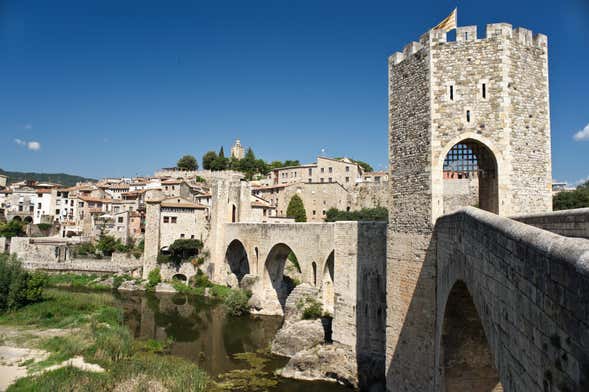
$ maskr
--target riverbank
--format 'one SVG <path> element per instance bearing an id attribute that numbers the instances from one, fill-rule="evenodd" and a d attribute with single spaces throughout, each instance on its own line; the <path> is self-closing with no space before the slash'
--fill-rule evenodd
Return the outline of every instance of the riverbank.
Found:
<path id="1" fill-rule="evenodd" d="M 196 365 L 180 358 L 165 354 L 165 346 L 159 343 L 135 340 L 123 322 L 123 311 L 116 307 L 111 293 L 70 293 L 57 290 L 46 290 L 46 300 L 0 316 L 0 325 L 6 333 L 2 339 L 13 352 L 20 350 L 38 350 L 16 366 L 7 367 L 5 375 L 8 380 L 21 376 L 25 368 L 27 375 L 8 387 L 8 391 L 44 391 L 67 390 L 73 385 L 80 391 L 114 390 L 123 386 L 128 386 L 122 390 L 136 390 L 134 386 L 145 385 L 153 386 L 154 390 L 164 390 L 177 391 L 184 390 L 205 391 L 209 382 L 208 376 Z M 100 366 L 105 372 L 88 371 L 69 366 L 49 371 L 45 370 L 75 357 L 81 357 L 88 364 Z"/>

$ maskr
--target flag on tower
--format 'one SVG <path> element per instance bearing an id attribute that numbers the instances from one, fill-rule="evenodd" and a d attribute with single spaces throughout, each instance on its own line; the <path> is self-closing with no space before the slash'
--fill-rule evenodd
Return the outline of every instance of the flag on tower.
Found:
<path id="1" fill-rule="evenodd" d="M 457 25 L 457 8 L 455 8 L 449 15 L 436 26 L 432 29 L 435 30 L 442 30 L 446 32 L 448 32 L 454 29 L 456 29 Z"/>

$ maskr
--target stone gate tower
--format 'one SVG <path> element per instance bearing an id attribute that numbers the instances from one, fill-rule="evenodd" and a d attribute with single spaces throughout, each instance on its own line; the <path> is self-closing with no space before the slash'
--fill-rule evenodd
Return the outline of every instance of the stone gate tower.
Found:
<path id="1" fill-rule="evenodd" d="M 478 38 L 476 26 L 456 28 L 456 42 L 448 42 L 446 33 L 434 29 L 389 58 L 389 147 L 391 192 L 387 271 L 387 386 L 390 391 L 433 391 L 436 265 L 432 260 L 436 251 L 432 237 L 437 217 L 467 203 L 465 198 L 456 197 L 456 187 L 463 179 L 473 183 L 475 201 L 469 204 L 503 215 L 551 211 L 551 169 L 547 55 L 547 37 L 522 28 L 513 29 L 508 23 L 487 24 L 486 38 Z"/>

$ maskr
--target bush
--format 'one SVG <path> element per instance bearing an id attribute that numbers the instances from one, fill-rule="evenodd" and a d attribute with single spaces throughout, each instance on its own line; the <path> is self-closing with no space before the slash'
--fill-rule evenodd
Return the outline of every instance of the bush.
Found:
<path id="1" fill-rule="evenodd" d="M 287 209 L 287 217 L 295 218 L 295 222 L 306 222 L 306 213 L 302 199 L 298 195 L 294 195 L 289 202 Z"/>
<path id="2" fill-rule="evenodd" d="M 189 284 L 195 287 L 212 287 L 212 284 L 208 278 L 208 277 L 202 270 L 198 269 L 196 275 L 192 276 L 190 279 Z"/>
<path id="3" fill-rule="evenodd" d="M 23 269 L 15 255 L 0 254 L 0 312 L 17 309 L 29 304 L 41 301 L 43 298 L 43 290 L 47 283 L 47 275 L 37 272 L 31 273 Z"/>
<path id="4" fill-rule="evenodd" d="M 9 238 L 16 237 L 25 236 L 24 225 L 21 221 L 13 220 L 4 224 L 0 224 L 0 237 L 4 237 Z"/>
<path id="5" fill-rule="evenodd" d="M 206 181 L 206 179 L 201 176 L 196 176 L 195 179 L 195 181 L 201 183 L 205 183 Z"/>
<path id="6" fill-rule="evenodd" d="M 148 277 L 148 282 L 147 286 L 151 288 L 155 287 L 155 286 L 161 282 L 161 277 L 160 270 L 159 268 L 155 268 L 149 272 Z"/>
<path id="7" fill-rule="evenodd" d="M 103 255 L 107 256 L 111 256 L 114 251 L 117 250 L 117 247 L 122 246 L 121 241 L 112 236 L 108 235 L 101 235 L 97 244 L 96 249 L 100 251 Z"/>
<path id="8" fill-rule="evenodd" d="M 88 242 L 84 242 L 86 243 L 81 243 L 75 247 L 75 253 L 78 255 L 82 256 L 86 256 L 91 255 L 89 256 L 95 255 L 96 251 L 96 248 L 92 243 Z"/>
<path id="9" fill-rule="evenodd" d="M 310 320 L 314 319 L 321 318 L 323 314 L 322 304 L 315 298 L 310 296 L 302 298 L 297 302 L 297 308 L 303 311 L 302 318 L 306 320 Z"/>
<path id="10" fill-rule="evenodd" d="M 376 207 L 374 208 L 365 208 L 358 211 L 344 211 L 333 208 L 329 209 L 326 213 L 325 222 L 348 221 L 388 221 L 388 210 L 384 207 Z"/>
<path id="11" fill-rule="evenodd" d="M 247 304 L 249 299 L 251 295 L 244 290 L 240 289 L 238 290 L 231 290 L 225 299 L 224 303 L 228 308 L 230 314 L 237 316 L 247 313 L 249 309 Z"/>
<path id="12" fill-rule="evenodd" d="M 52 228 L 52 224 L 44 223 L 41 223 L 37 224 L 37 226 L 40 231 L 48 231 Z"/>

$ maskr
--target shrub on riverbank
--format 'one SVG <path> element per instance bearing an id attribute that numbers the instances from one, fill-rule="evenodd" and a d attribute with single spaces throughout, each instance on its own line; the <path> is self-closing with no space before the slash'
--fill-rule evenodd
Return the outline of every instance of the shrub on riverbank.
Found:
<path id="1" fill-rule="evenodd" d="M 148 277 L 148 282 L 147 286 L 152 289 L 156 286 L 161 282 L 161 277 L 160 270 L 159 268 L 155 268 L 149 272 Z"/>
<path id="2" fill-rule="evenodd" d="M 230 291 L 223 303 L 228 307 L 230 314 L 237 316 L 247 313 L 249 310 L 248 303 L 250 296 L 245 290 L 240 289 L 234 290 L 236 289 Z"/>
<path id="3" fill-rule="evenodd" d="M 43 290 L 47 283 L 47 279 L 46 275 L 39 272 L 29 272 L 23 269 L 15 255 L 0 254 L 0 313 L 10 310 L 15 310 L 29 304 L 41 301 L 43 297 Z"/>

